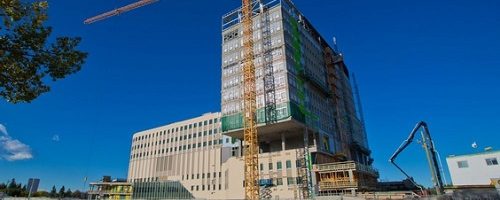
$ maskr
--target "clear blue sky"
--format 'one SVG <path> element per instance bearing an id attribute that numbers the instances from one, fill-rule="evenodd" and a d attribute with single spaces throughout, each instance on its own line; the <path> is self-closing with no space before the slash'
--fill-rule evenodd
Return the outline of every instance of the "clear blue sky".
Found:
<path id="1" fill-rule="evenodd" d="M 177 1 L 163 0 L 155 4 L 91 25 L 83 25 L 84 18 L 131 2 L 133 0 L 103 0 L 69 1 L 58 0 L 50 2 L 50 17 L 49 24 L 53 26 L 55 35 L 83 36 L 81 48 L 89 53 L 88 61 L 80 72 L 66 79 L 51 84 L 53 90 L 30 104 L 13 105 L 0 101 L 0 123 L 7 127 L 10 139 L 26 144 L 32 151 L 33 159 L 13 161 L 0 160 L 0 181 L 15 178 L 25 183 L 29 177 L 41 177 L 41 189 L 64 185 L 74 190 L 83 188 L 83 176 L 89 176 L 89 180 L 97 180 L 103 175 L 126 178 L 131 137 L 137 131 L 196 116 L 209 111 L 220 111 L 220 65 L 221 55 L 220 16 L 241 4 L 239 0 L 220 0 L 212 1 L 190 0 Z M 356 73 L 364 107 L 370 146 L 382 179 L 399 180 L 404 176 L 386 161 L 420 119 L 427 121 L 441 156 L 473 152 L 469 145 L 476 140 L 481 149 L 489 145 L 500 149 L 500 105 L 500 2 L 496 0 L 471 1 L 467 0 L 445 1 L 370 1 L 294 0 L 297 5 L 326 39 L 336 36 L 351 71 Z M 399 162 L 419 182 L 430 185 L 430 176 L 422 148 L 415 144 L 401 156 Z"/>

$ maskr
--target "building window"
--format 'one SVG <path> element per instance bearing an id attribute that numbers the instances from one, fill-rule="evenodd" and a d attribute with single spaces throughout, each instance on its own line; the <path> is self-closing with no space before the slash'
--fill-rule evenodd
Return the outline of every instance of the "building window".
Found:
<path id="1" fill-rule="evenodd" d="M 280 161 L 278 162 L 277 163 L 277 170 L 281 170 L 282 168 L 282 162 Z"/>
<path id="2" fill-rule="evenodd" d="M 279 185 L 283 185 L 283 179 L 281 178 L 277 178 L 276 182 L 278 186 Z"/>
<path id="3" fill-rule="evenodd" d="M 273 170 L 273 163 L 269 163 L 269 170 Z"/>
<path id="4" fill-rule="evenodd" d="M 263 171 L 263 163 L 261 163 L 260 166 L 260 171 Z"/>
<path id="5" fill-rule="evenodd" d="M 468 168 L 469 166 L 468 167 L 468 162 L 466 161 L 458 161 L 457 164 L 458 164 L 458 168 Z"/>
<path id="6" fill-rule="evenodd" d="M 287 180 L 287 185 L 295 185 L 295 181 L 296 179 L 292 177 L 288 177 Z"/>
<path id="7" fill-rule="evenodd" d="M 286 168 L 289 169 L 291 168 L 291 162 L 292 161 L 288 160 L 286 162 Z"/>
<path id="8" fill-rule="evenodd" d="M 498 162 L 496 158 L 488 158 L 487 157 L 486 162 L 488 166 L 494 165 L 498 165 Z"/>

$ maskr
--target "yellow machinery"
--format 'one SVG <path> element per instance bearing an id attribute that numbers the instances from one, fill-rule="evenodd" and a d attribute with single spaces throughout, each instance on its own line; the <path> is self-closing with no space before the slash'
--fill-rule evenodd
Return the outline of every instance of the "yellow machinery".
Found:
<path id="1" fill-rule="evenodd" d="M 258 182 L 259 178 L 258 163 L 258 146 L 256 117 L 256 94 L 255 77 L 254 54 L 253 50 L 254 44 L 253 39 L 252 6 L 253 0 L 242 0 L 242 16 L 244 56 L 243 57 L 243 66 L 244 106 L 244 110 L 243 114 L 244 122 L 244 143 L 245 175 L 245 198 L 255 200 L 259 199 L 259 189 Z"/>

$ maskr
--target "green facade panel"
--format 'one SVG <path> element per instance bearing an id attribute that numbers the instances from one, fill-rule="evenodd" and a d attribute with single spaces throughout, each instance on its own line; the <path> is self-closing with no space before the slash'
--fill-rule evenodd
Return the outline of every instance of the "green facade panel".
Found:
<path id="1" fill-rule="evenodd" d="M 283 120 L 291 117 L 294 119 L 304 123 L 305 121 L 305 116 L 300 110 L 299 106 L 295 103 L 286 102 L 286 103 L 277 104 L 276 108 L 277 110 L 277 120 Z M 244 128 L 243 127 L 243 116 L 241 112 L 236 114 L 223 116 L 221 119 L 222 125 L 222 131 L 225 132 Z M 257 124 L 265 124 L 265 108 L 261 108 L 256 111 L 257 117 Z"/>

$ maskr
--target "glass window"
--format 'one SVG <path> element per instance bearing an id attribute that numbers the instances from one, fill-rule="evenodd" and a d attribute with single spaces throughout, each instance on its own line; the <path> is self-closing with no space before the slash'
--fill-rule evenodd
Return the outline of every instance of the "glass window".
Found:
<path id="1" fill-rule="evenodd" d="M 295 183 L 295 181 L 296 179 L 292 177 L 288 177 L 287 180 L 287 185 L 294 185 Z"/>
<path id="2" fill-rule="evenodd" d="M 468 162 L 466 161 L 458 161 L 457 164 L 458 164 L 458 168 L 468 168 L 469 166 L 468 167 Z"/>
<path id="3" fill-rule="evenodd" d="M 281 178 L 277 178 L 276 180 L 276 184 L 279 185 L 283 185 L 283 179 Z"/>
<path id="4" fill-rule="evenodd" d="M 498 165 L 498 162 L 496 158 L 488 158 L 487 157 L 486 162 L 488 166 L 494 165 Z"/>
<path id="5" fill-rule="evenodd" d="M 269 170 L 273 170 L 273 163 L 269 163 Z"/>
<path id="6" fill-rule="evenodd" d="M 261 163 L 260 166 L 260 171 L 263 171 L 263 163 Z"/>
<path id="7" fill-rule="evenodd" d="M 282 162 L 280 161 L 278 162 L 277 163 L 277 170 L 281 170 L 282 168 Z"/>

